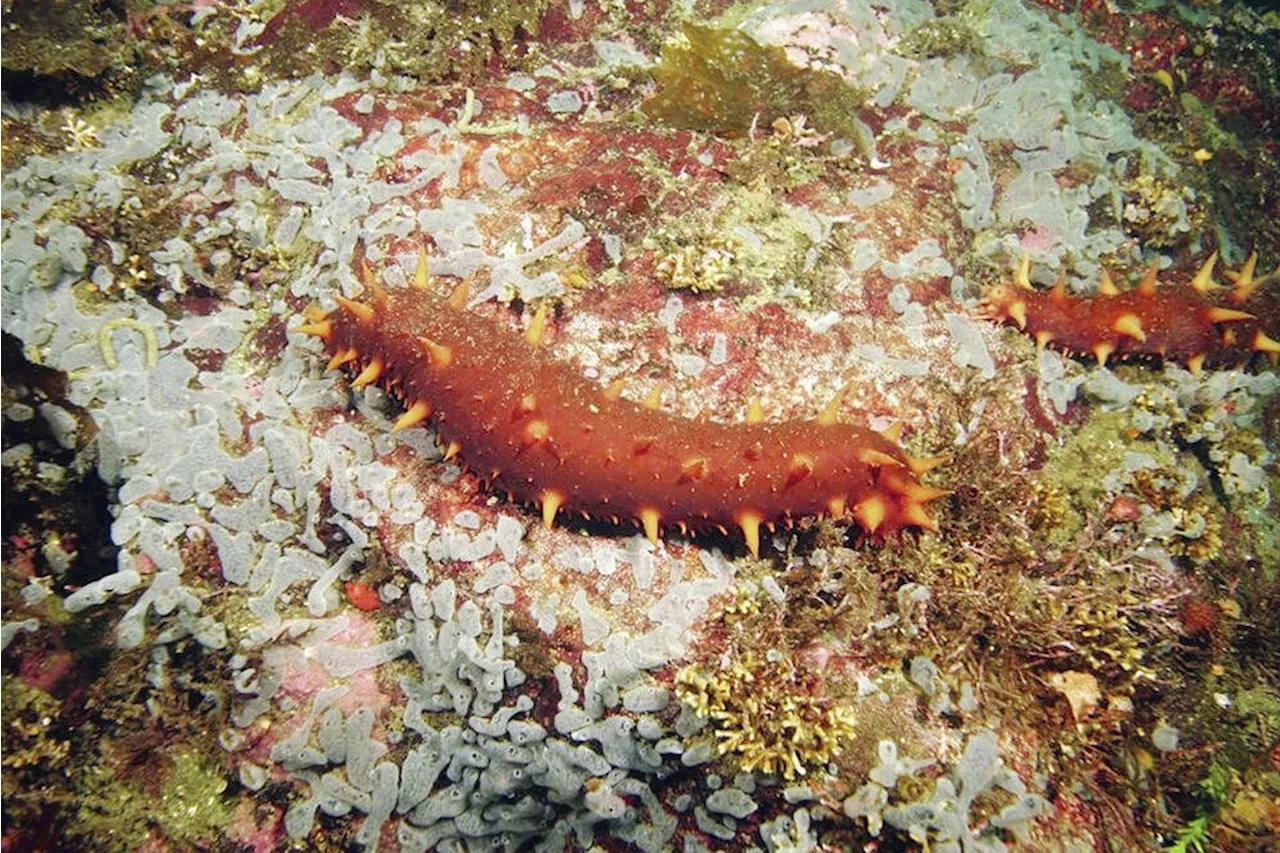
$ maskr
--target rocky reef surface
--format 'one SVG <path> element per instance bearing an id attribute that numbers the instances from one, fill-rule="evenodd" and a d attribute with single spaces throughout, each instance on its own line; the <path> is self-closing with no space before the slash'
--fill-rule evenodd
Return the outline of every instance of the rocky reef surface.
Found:
<path id="1" fill-rule="evenodd" d="M 1272 849 L 1280 828 L 1280 523 L 1277 519 L 1280 381 L 1270 362 L 1194 375 L 1171 363 L 1093 365 L 1055 353 L 978 317 L 981 293 L 1026 256 L 1036 283 L 1092 293 L 1105 269 L 1123 283 L 1154 262 L 1166 280 L 1188 280 L 1213 250 L 1234 271 L 1256 250 L 1263 288 L 1280 258 L 1279 19 L 1245 3 L 864 2 L 435 4 L 342 0 L 109 4 L 5 2 L 3 125 L 3 843 L 6 850 L 992 850 Z M 839 418 L 893 435 L 913 458 L 939 461 L 923 478 L 949 495 L 929 505 L 937 529 L 879 538 L 818 518 L 765 535 L 754 559 L 736 536 L 667 536 L 656 545 L 633 527 L 571 521 L 547 530 L 539 513 L 494 495 L 422 426 L 391 432 L 402 409 L 383 392 L 326 372 L 319 342 L 296 331 L 312 307 L 371 296 L 362 263 L 389 288 L 411 287 L 423 256 L 437 292 L 468 284 L 468 306 L 520 334 L 538 306 L 551 307 L 544 344 L 595 381 L 684 416 L 728 422 L 814 417 L 836 398 Z"/>

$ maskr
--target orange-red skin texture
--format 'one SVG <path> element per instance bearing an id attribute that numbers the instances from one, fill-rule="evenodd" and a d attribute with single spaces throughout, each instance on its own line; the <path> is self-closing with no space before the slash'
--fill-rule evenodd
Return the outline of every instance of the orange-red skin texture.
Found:
<path id="1" fill-rule="evenodd" d="M 1026 305 L 1026 324 L 1021 331 L 1034 338 L 1042 331 L 1052 335 L 1048 345 L 1078 355 L 1091 355 L 1098 343 L 1110 343 L 1116 348 L 1109 358 L 1156 357 L 1185 364 L 1191 358 L 1203 354 L 1210 365 L 1236 365 L 1249 363 L 1256 354 L 1249 345 L 1258 329 L 1273 338 L 1280 336 L 1280 309 L 1273 293 L 1260 292 L 1239 304 L 1226 297 L 1211 301 L 1186 285 L 1165 285 L 1148 295 L 1132 289 L 1115 295 L 1058 296 L 1051 290 L 1032 290 L 1004 284 L 990 288 L 985 298 L 987 317 L 1017 326 L 1007 307 L 1015 298 Z M 1128 313 L 1138 317 L 1146 340 L 1140 340 L 1116 331 L 1116 322 Z M 1254 318 L 1216 324 L 1206 313 L 1216 307 L 1253 313 Z M 1232 343 L 1223 339 L 1229 331 Z"/>
<path id="2" fill-rule="evenodd" d="M 325 345 L 329 355 L 354 347 L 358 357 L 345 366 L 355 375 L 377 357 L 386 365 L 379 383 L 408 405 L 425 400 L 442 443 L 458 442 L 459 456 L 471 471 L 519 501 L 539 505 L 548 490 L 562 496 L 561 513 L 634 521 L 646 510 L 657 510 L 664 528 L 684 524 L 693 529 L 739 526 L 742 512 L 758 512 L 762 524 L 827 515 L 832 498 L 841 498 L 850 510 L 870 496 L 884 497 L 884 516 L 876 532 L 883 535 L 913 524 L 902 513 L 919 502 L 905 493 L 920 484 L 909 471 L 907 458 L 893 442 L 872 430 L 842 423 L 823 425 L 813 421 L 729 424 L 677 417 L 621 398 L 610 399 L 599 385 L 499 323 L 471 311 L 457 310 L 426 290 L 399 290 L 372 304 L 374 316 L 366 321 L 343 309 L 333 312 Z M 449 364 L 433 360 L 423 338 L 450 350 Z M 870 449 L 884 455 L 879 464 L 860 461 L 859 455 Z M 812 462 L 810 473 L 796 477 L 797 457 Z"/>

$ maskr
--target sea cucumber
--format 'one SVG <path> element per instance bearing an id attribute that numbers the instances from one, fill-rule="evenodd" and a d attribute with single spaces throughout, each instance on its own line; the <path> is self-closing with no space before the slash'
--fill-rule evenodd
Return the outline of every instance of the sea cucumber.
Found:
<path id="1" fill-rule="evenodd" d="M 296 330 L 322 339 L 331 369 L 346 367 L 356 389 L 376 382 L 406 406 L 392 429 L 403 429 L 431 419 L 449 458 L 456 456 L 486 484 L 520 502 L 540 507 L 548 528 L 560 512 L 613 522 L 638 523 L 654 543 L 663 529 L 700 532 L 741 528 L 750 553 L 758 557 L 760 528 L 824 517 L 854 521 L 867 533 L 882 537 L 909 526 L 937 530 L 924 505 L 950 492 L 922 483 L 919 477 L 942 459 L 914 459 L 898 448 L 896 430 L 880 433 L 836 420 L 841 394 L 814 420 L 765 423 L 758 403 L 749 404 L 744 422 L 729 424 L 702 418 L 691 420 L 658 410 L 655 398 L 638 403 L 625 398 L 621 381 L 602 388 L 540 346 L 548 313 L 542 305 L 522 338 L 493 320 L 467 310 L 465 284 L 446 299 L 430 291 L 425 257 L 421 256 L 411 287 L 388 293 L 365 263 L 361 274 L 372 301 L 361 302 L 335 297 L 339 307 L 330 313 L 314 310 Z"/>
<path id="2" fill-rule="evenodd" d="M 1040 350 L 1049 344 L 1078 357 L 1090 353 L 1101 366 L 1111 359 L 1151 357 L 1180 362 L 1197 376 L 1205 365 L 1243 365 L 1262 353 L 1269 356 L 1274 364 L 1280 351 L 1280 302 L 1275 287 L 1262 288 L 1277 278 L 1277 273 L 1255 278 L 1256 254 L 1251 255 L 1239 271 L 1225 273 L 1235 284 L 1228 290 L 1212 280 L 1217 256 L 1215 252 L 1185 286 L 1159 286 L 1154 265 L 1133 289 L 1121 292 L 1104 270 L 1096 296 L 1075 296 L 1067 294 L 1063 276 L 1051 290 L 1039 291 L 1028 282 L 1029 261 L 1024 257 L 1011 282 L 988 287 L 980 311 L 986 319 L 1013 324 L 1035 339 Z"/>

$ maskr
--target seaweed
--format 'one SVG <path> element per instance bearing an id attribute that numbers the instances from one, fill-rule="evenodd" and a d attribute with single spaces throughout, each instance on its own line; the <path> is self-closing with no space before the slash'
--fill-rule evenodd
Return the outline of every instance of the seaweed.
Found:
<path id="1" fill-rule="evenodd" d="M 853 138 L 859 109 L 866 94 L 834 72 L 808 69 L 793 65 L 781 48 L 763 45 L 741 30 L 691 24 L 684 25 L 684 41 L 668 45 L 663 52 L 661 64 L 653 71 L 660 90 L 643 104 L 642 109 L 649 118 L 674 127 L 740 135 L 795 114 L 806 114 L 818 130 Z"/>

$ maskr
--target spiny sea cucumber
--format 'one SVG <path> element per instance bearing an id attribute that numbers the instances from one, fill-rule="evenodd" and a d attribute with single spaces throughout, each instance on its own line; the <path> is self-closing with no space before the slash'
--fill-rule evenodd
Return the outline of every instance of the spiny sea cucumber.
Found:
<path id="1" fill-rule="evenodd" d="M 431 419 L 450 459 L 456 455 L 487 484 L 521 502 L 539 506 L 548 528 L 560 511 L 614 522 L 639 523 L 652 542 L 663 528 L 700 531 L 741 528 L 749 551 L 758 557 L 760 528 L 827 516 L 855 521 L 864 531 L 883 537 L 905 527 L 937 529 L 924 504 L 949 493 L 918 480 L 941 459 L 913 459 L 898 447 L 896 431 L 883 433 L 837 421 L 840 396 L 815 420 L 765 423 L 758 402 L 748 406 L 745 422 L 730 424 L 678 417 L 658 410 L 656 396 L 640 404 L 624 398 L 621 381 L 603 389 L 540 347 L 547 315 L 544 303 L 522 338 L 481 315 L 464 310 L 467 294 L 461 284 L 447 300 L 430 292 L 424 253 L 410 288 L 387 293 L 365 263 L 361 272 L 371 303 L 338 298 L 338 310 L 313 313 L 296 330 L 322 339 L 331 369 L 346 367 L 357 389 L 376 382 L 407 406 L 392 428 L 403 429 Z"/>
<path id="2" fill-rule="evenodd" d="M 1280 350 L 1280 299 L 1274 287 L 1264 290 L 1261 286 L 1277 277 L 1277 273 L 1255 278 L 1256 254 L 1250 256 L 1240 271 L 1225 273 L 1235 284 L 1228 290 L 1213 281 L 1216 251 L 1185 286 L 1158 286 L 1156 267 L 1151 267 L 1136 288 L 1121 292 L 1104 270 L 1097 296 L 1072 296 L 1066 292 L 1064 276 L 1048 292 L 1035 289 L 1028 279 L 1029 261 L 1024 257 L 1011 282 L 988 287 L 980 310 L 987 319 L 1014 324 L 1036 340 L 1040 350 L 1048 344 L 1077 356 L 1089 353 L 1103 366 L 1112 358 L 1153 357 L 1181 362 L 1195 375 L 1206 365 L 1245 365 L 1259 354 L 1267 354 L 1274 363 Z"/>

